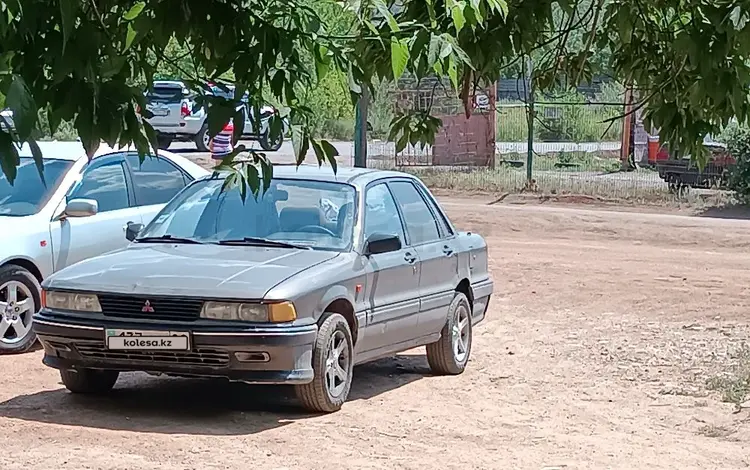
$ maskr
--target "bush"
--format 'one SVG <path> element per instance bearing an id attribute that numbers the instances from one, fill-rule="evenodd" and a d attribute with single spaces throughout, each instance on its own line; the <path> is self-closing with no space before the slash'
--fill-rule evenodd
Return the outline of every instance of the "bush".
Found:
<path id="1" fill-rule="evenodd" d="M 736 160 L 736 165 L 730 169 L 727 185 L 729 189 L 735 192 L 738 200 L 744 204 L 750 204 L 750 130 L 746 127 L 734 126 L 728 129 L 722 134 L 722 138 L 726 141 L 730 155 Z"/>

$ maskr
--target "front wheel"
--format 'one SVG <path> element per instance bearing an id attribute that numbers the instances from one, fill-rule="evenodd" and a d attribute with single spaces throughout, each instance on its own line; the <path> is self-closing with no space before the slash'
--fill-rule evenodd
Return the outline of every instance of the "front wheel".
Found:
<path id="1" fill-rule="evenodd" d="M 19 266 L 13 265 L 0 266 L 0 353 L 8 354 L 25 352 L 35 344 L 36 337 L 32 329 L 33 314 L 41 307 L 41 288 L 37 279 L 31 272 Z"/>
<path id="2" fill-rule="evenodd" d="M 427 345 L 426 349 L 428 363 L 433 372 L 440 375 L 455 375 L 460 374 L 464 371 L 469 359 L 472 343 L 471 307 L 467 298 L 463 293 L 457 292 L 450 306 L 447 321 L 441 333 L 441 337 L 437 342 Z"/>
<path id="3" fill-rule="evenodd" d="M 312 364 L 314 372 L 314 378 L 310 383 L 296 386 L 295 391 L 304 408 L 310 411 L 328 413 L 338 411 L 346 400 L 351 386 L 353 367 L 353 342 L 351 332 L 347 321 L 339 314 L 332 313 L 327 316 L 322 323 L 319 330 L 313 352 Z"/>
<path id="4" fill-rule="evenodd" d="M 76 370 L 60 370 L 61 379 L 66 388 L 73 393 L 80 394 L 99 394 L 108 392 L 113 388 L 119 376 L 119 371 L 86 369 L 80 369 Z"/>

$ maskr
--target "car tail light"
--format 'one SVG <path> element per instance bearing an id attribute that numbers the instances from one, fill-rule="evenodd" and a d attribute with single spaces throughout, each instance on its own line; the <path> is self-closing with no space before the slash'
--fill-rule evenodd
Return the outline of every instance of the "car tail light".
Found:
<path id="1" fill-rule="evenodd" d="M 187 103 L 185 102 L 183 102 L 181 106 L 181 117 L 183 118 L 189 116 L 191 113 Z"/>

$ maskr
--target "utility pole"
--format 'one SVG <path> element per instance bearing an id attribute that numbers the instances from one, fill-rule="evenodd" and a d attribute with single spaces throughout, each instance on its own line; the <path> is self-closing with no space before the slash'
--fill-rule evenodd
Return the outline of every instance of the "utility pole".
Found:
<path id="1" fill-rule="evenodd" d="M 534 104 L 534 98 L 535 92 L 532 77 L 533 63 L 531 57 L 529 57 L 527 63 L 527 73 L 525 79 L 528 77 L 529 84 L 528 89 L 528 96 L 526 97 L 528 105 L 527 114 L 527 128 L 528 132 L 527 139 L 526 185 L 530 187 L 533 176 L 533 160 L 534 128 L 535 113 Z"/>
<path id="2" fill-rule="evenodd" d="M 369 89 L 363 85 L 361 94 L 356 107 L 356 111 L 354 139 L 354 167 L 367 168 L 367 125 L 369 98 Z"/>

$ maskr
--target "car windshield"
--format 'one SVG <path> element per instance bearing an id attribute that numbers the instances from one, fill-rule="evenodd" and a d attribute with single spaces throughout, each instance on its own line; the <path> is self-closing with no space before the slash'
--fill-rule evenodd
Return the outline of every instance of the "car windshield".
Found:
<path id="1" fill-rule="evenodd" d="M 15 181 L 11 184 L 5 174 L 0 172 L 0 216 L 27 216 L 37 213 L 48 200 L 72 165 L 73 161 L 53 159 L 43 159 L 43 166 L 44 182 L 40 176 L 38 169 L 32 157 L 21 157 Z"/>
<path id="2" fill-rule="evenodd" d="M 213 178 L 196 182 L 177 195 L 138 236 L 145 242 L 161 238 L 176 238 L 189 239 L 206 243 L 224 243 L 272 246 L 284 248 L 300 247 L 325 250 L 346 251 L 351 247 L 354 222 L 355 188 L 347 184 L 332 182 L 285 179 L 273 179 L 269 189 L 255 198 L 250 193 L 243 202 L 237 187 L 221 191 L 225 180 Z"/>

